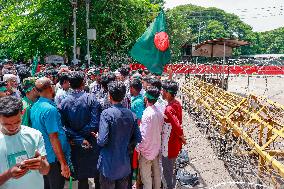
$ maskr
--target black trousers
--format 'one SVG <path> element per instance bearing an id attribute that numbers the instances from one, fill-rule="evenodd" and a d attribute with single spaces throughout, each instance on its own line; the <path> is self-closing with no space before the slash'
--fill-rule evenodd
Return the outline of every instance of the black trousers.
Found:
<path id="1" fill-rule="evenodd" d="M 53 162 L 55 163 L 50 163 L 50 170 L 48 174 L 44 176 L 44 189 L 64 189 L 65 182 L 65 178 L 61 175 L 61 167 L 59 162 Z"/>
<path id="2" fill-rule="evenodd" d="M 78 182 L 78 189 L 89 189 L 88 179 L 79 179 Z M 100 189 L 100 187 L 99 178 L 94 178 L 95 185 L 95 189 Z"/>
<path id="3" fill-rule="evenodd" d="M 126 177 L 118 180 L 109 180 L 109 179 L 105 177 L 101 174 L 100 177 L 100 188 L 103 189 L 127 189 L 128 187 L 129 176 Z"/>

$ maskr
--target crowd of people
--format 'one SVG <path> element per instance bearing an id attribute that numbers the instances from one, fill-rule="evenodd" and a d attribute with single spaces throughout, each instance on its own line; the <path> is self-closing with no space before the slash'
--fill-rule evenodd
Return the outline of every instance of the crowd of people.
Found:
<path id="1" fill-rule="evenodd" d="M 160 189 L 161 187 L 171 189 L 175 188 L 175 161 L 182 147 L 186 142 L 182 127 L 182 108 L 180 103 L 176 98 L 179 88 L 178 83 L 169 79 L 162 80 L 160 76 L 151 73 L 147 70 L 139 70 L 131 71 L 129 67 L 125 65 L 113 72 L 106 68 L 94 67 L 86 69 L 78 67 L 51 65 L 42 66 L 38 73 L 32 74 L 29 68 L 23 64 L 15 65 L 11 61 L 1 66 L 0 100 L 0 189 L 63 189 L 66 181 L 72 179 L 78 180 L 78 189 L 89 189 L 89 178 L 94 179 L 95 189 L 131 189 L 135 184 L 136 188 L 153 189 Z"/>

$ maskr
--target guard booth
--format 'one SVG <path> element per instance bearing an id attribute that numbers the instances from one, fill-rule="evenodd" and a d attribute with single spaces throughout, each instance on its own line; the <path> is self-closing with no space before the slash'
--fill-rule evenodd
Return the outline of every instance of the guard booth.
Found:
<path id="1" fill-rule="evenodd" d="M 231 57 L 234 49 L 243 46 L 248 45 L 250 44 L 246 41 L 235 39 L 217 38 L 219 39 L 208 40 L 198 44 L 192 46 L 192 56 L 194 57 L 198 57 L 219 58 L 223 58 L 221 73 L 214 76 L 213 78 L 213 75 L 204 75 L 206 74 L 196 76 L 205 81 L 213 84 L 227 91 L 228 85 L 229 69 L 225 70 L 226 60 L 226 58 Z"/>

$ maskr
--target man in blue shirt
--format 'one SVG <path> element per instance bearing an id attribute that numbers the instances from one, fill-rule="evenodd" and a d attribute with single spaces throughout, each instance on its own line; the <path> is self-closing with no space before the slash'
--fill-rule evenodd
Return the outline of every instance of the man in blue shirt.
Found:
<path id="1" fill-rule="evenodd" d="M 144 109 L 145 111 L 144 98 L 140 93 L 142 89 L 142 84 L 141 80 L 137 79 L 133 79 L 130 83 L 130 87 L 131 101 L 131 110 L 136 116 L 140 123 L 142 116 Z"/>
<path id="2" fill-rule="evenodd" d="M 44 182 L 45 188 L 56 189 L 64 189 L 65 179 L 70 177 L 70 170 L 68 166 L 68 160 L 70 153 L 70 147 L 67 141 L 65 133 L 62 127 L 61 117 L 56 107 L 56 104 L 51 100 L 54 98 L 55 94 L 54 86 L 51 80 L 45 77 L 36 80 L 35 86 L 39 93 L 40 97 L 38 101 L 32 106 L 30 118 L 31 118 L 32 127 L 38 130 L 42 133 L 44 140 L 46 148 L 47 155 L 47 159 L 50 165 L 50 171 L 48 175 L 44 176 Z"/>
<path id="3" fill-rule="evenodd" d="M 129 152 L 130 145 L 135 145 L 141 141 L 141 134 L 137 124 L 137 120 L 131 111 L 127 109 L 122 106 L 121 102 L 125 96 L 126 90 L 125 85 L 121 82 L 116 81 L 112 82 L 108 85 L 109 98 L 112 105 L 111 107 L 103 111 L 100 118 L 100 122 L 98 138 L 97 143 L 102 147 L 98 163 L 98 168 L 100 172 L 100 179 L 101 189 L 127 189 L 129 179 L 129 175 L 131 171 Z"/>
<path id="4" fill-rule="evenodd" d="M 85 77 L 83 72 L 72 72 L 69 76 L 70 85 L 72 89 L 70 93 L 62 102 L 60 107 L 59 107 L 62 118 L 62 122 L 66 131 L 67 136 L 71 144 L 71 158 L 75 173 L 75 176 L 79 181 L 78 189 L 89 189 L 88 178 L 94 178 L 95 180 L 96 189 L 100 188 L 99 187 L 99 176 L 98 171 L 96 166 L 97 164 L 99 154 L 99 150 L 94 133 L 97 133 L 99 128 L 99 121 L 101 110 L 101 108 L 94 95 L 84 92 L 84 85 L 85 87 L 84 77 Z"/>
<path id="5" fill-rule="evenodd" d="M 138 125 L 140 125 L 142 116 L 145 109 L 144 101 L 144 97 L 141 94 L 142 86 L 142 82 L 141 80 L 137 78 L 133 78 L 130 82 L 130 86 L 131 102 L 131 110 L 136 116 L 138 120 Z M 137 187 L 139 184 L 140 183 L 135 180 L 137 180 L 138 168 L 138 153 L 136 150 L 132 149 L 131 150 L 131 155 L 130 153 L 131 160 L 131 164 L 133 165 L 131 174 L 132 178 L 130 178 L 129 189 L 132 189 L 132 182 L 136 182 Z"/>

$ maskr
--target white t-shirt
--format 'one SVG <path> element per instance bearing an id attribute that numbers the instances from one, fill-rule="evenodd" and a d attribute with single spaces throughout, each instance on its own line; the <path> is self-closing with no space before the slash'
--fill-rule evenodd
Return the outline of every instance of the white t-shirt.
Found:
<path id="1" fill-rule="evenodd" d="M 46 152 L 42 135 L 40 132 L 32 128 L 25 126 L 21 126 L 21 130 L 16 134 L 11 136 L 5 135 L 0 132 L 0 173 L 2 173 L 19 163 L 26 159 L 34 157 L 36 151 L 38 151 L 42 156 L 46 156 Z M 18 179 L 11 179 L 6 182 L 0 186 L 0 189 L 43 189 L 44 185 L 43 176 L 37 171 L 29 171 L 22 177 Z"/>

